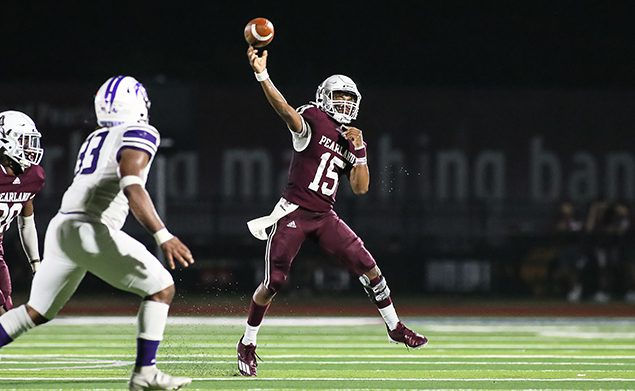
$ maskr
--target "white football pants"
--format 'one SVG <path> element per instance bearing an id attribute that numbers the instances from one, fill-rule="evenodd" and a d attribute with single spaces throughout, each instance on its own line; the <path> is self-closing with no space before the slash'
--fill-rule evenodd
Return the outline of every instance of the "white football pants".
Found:
<path id="1" fill-rule="evenodd" d="M 88 271 L 117 289 L 133 293 L 143 297 L 159 292 L 173 284 L 172 276 L 154 255 L 139 242 L 120 230 L 112 230 L 102 223 L 80 220 L 86 217 L 79 215 L 68 215 L 58 214 L 50 222 L 46 232 L 43 259 L 40 267 L 34 277 L 28 304 L 47 319 L 53 319 L 70 298 Z"/>

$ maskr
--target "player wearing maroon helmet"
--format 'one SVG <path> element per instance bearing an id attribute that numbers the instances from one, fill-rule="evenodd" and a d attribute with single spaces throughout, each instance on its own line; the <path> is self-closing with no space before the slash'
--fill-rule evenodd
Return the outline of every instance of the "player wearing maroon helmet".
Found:
<path id="1" fill-rule="evenodd" d="M 375 261 L 360 239 L 338 216 L 333 210 L 340 176 L 347 176 L 353 192 L 358 195 L 368 192 L 370 178 L 366 156 L 366 144 L 361 130 L 348 124 L 356 118 L 361 97 L 354 82 L 346 76 L 334 75 L 328 78 L 317 88 L 316 101 L 294 110 L 272 83 L 266 70 L 267 50 L 259 58 L 257 49 L 249 46 L 247 54 L 251 65 L 268 101 L 279 116 L 284 120 L 292 134 L 294 152 L 290 167 L 288 184 L 271 214 L 248 222 L 248 226 L 253 235 L 262 240 L 267 240 L 265 259 L 265 277 L 254 293 L 249 310 L 245 333 L 237 345 L 238 369 L 243 376 L 256 376 L 256 336 L 265 314 L 274 296 L 286 281 L 292 263 L 306 237 L 315 239 L 323 250 L 341 260 L 351 272 L 357 276 L 371 299 L 377 306 L 386 324 L 389 340 L 415 349 L 427 344 L 427 339 L 407 328 L 399 320 L 391 300 L 389 288 Z M 264 230 L 271 227 L 268 235 Z"/>
<path id="2" fill-rule="evenodd" d="M 13 220 L 17 216 L 19 234 L 23 247 L 34 274 L 37 270 L 40 261 L 37 232 L 34 220 L 34 213 L 33 200 L 44 184 L 44 170 L 38 165 L 43 155 L 39 142 L 41 136 L 32 120 L 26 114 L 15 111 L 0 112 L 0 315 L 13 308 L 12 295 L 12 286 L 8 267 L 4 259 L 3 236 Z"/>

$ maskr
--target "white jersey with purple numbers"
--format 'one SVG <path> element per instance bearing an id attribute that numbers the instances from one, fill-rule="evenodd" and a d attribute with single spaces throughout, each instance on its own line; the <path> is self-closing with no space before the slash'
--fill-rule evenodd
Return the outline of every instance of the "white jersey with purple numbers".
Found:
<path id="1" fill-rule="evenodd" d="M 128 148 L 144 151 L 150 156 L 150 162 L 142 172 L 141 177 L 145 184 L 150 166 L 159 146 L 160 136 L 157 130 L 151 125 L 139 123 L 126 123 L 117 126 L 97 129 L 89 135 L 81 146 L 75 167 L 74 180 L 63 196 L 60 212 L 64 214 L 84 214 L 92 221 L 100 221 L 112 229 L 121 230 L 129 212 L 129 207 L 127 199 L 119 187 L 120 176 L 118 170 L 119 161 L 122 150 Z"/>

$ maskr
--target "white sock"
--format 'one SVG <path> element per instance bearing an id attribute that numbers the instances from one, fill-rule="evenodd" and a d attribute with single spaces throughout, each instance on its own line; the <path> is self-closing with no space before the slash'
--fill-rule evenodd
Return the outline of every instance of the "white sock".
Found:
<path id="1" fill-rule="evenodd" d="M 26 305 L 22 305 L 7 312 L 0 317 L 0 323 L 9 337 L 10 337 L 14 340 L 25 332 L 35 327 L 35 325 L 27 312 Z"/>
<path id="2" fill-rule="evenodd" d="M 162 341 L 164 330 L 166 325 L 169 308 L 168 304 L 148 300 L 144 300 L 140 306 L 138 314 L 138 337 L 144 339 L 154 341 Z"/>
<path id="3" fill-rule="evenodd" d="M 261 325 L 255 326 L 251 326 L 247 323 L 244 335 L 242 339 L 242 344 L 247 345 L 251 344 L 256 345 L 257 343 L 257 334 L 259 330 L 260 326 Z"/>
<path id="4" fill-rule="evenodd" d="M 390 330 L 394 330 L 397 326 L 399 319 L 393 304 L 391 304 L 386 307 L 379 309 L 379 311 L 382 317 Z"/>

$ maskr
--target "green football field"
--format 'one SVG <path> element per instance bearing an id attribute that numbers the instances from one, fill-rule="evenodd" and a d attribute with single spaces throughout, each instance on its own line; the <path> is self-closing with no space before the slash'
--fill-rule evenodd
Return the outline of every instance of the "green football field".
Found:
<path id="1" fill-rule="evenodd" d="M 236 375 L 235 345 L 242 332 L 242 318 L 184 318 L 172 317 L 166 331 L 166 337 L 159 351 L 159 366 L 168 373 L 193 377 L 193 384 L 187 389 L 448 389 L 635 389 L 635 320 L 625 318 L 608 320 L 573 318 L 450 318 L 406 319 L 409 325 L 427 335 L 431 342 L 422 350 L 408 350 L 402 345 L 389 344 L 381 324 L 374 318 L 268 318 L 259 334 L 259 377 L 246 379 Z M 104 317 L 76 318 L 61 318 L 30 332 L 14 343 L 0 350 L 0 389 L 124 389 L 134 357 L 135 333 L 134 319 L 127 317 Z"/>

